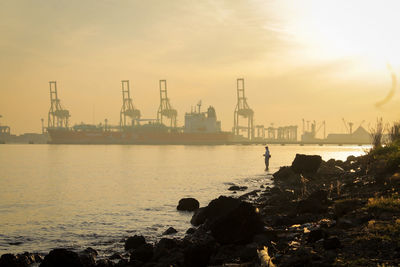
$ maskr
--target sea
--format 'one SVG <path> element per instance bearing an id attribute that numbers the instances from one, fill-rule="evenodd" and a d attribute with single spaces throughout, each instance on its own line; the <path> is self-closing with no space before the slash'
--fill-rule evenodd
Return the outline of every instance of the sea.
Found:
<path id="1" fill-rule="evenodd" d="M 182 237 L 190 226 L 191 213 L 177 211 L 176 207 L 180 199 L 186 197 L 193 197 L 199 200 L 201 206 L 205 206 L 213 199 L 221 195 L 236 196 L 264 186 L 271 185 L 272 174 L 281 166 L 290 165 L 297 153 L 321 155 L 324 160 L 335 159 L 345 160 L 350 155 L 362 155 L 371 148 L 367 146 L 326 146 L 270 145 L 270 171 L 264 171 L 264 145 L 197 146 L 115 145 L 75 145 L 5 144 L 0 146 L 0 254 L 30 252 L 48 253 L 51 249 L 62 247 L 78 251 L 90 247 L 95 249 L 103 256 L 123 251 L 124 239 L 135 234 L 144 235 L 148 241 L 154 242 L 160 239 L 167 228 L 174 227 L 178 232 L 175 236 Z M 248 191 L 234 193 L 227 189 L 233 184 L 248 186 Z"/>

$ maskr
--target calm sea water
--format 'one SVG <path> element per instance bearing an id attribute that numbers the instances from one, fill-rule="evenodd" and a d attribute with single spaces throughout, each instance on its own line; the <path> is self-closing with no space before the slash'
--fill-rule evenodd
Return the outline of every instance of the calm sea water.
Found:
<path id="1" fill-rule="evenodd" d="M 263 155 L 264 151 L 263 146 L 146 146 L 90 145 L 7 145 L 0 145 L 0 255 L 5 253 L 34 252 L 48 252 L 51 248 L 62 247 L 79 249 L 91 246 L 104 255 L 123 249 L 121 239 L 136 233 L 142 234 L 153 241 L 161 237 L 162 232 L 171 226 L 179 231 L 178 235 L 183 235 L 190 226 L 191 213 L 175 211 L 178 202 L 181 197 L 196 197 L 204 207 L 211 200 L 222 194 L 232 195 L 227 189 L 231 183 L 250 186 L 248 191 L 270 182 L 271 174 L 283 165 L 290 165 L 296 153 L 319 154 L 326 160 L 332 158 L 345 160 L 347 156 L 363 154 L 367 147 L 349 146 L 270 146 L 271 157 L 269 174 L 264 171 Z"/>

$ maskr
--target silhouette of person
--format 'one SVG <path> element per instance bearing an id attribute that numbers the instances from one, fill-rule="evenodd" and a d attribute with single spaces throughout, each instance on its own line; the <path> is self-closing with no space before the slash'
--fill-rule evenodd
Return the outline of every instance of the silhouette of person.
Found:
<path id="1" fill-rule="evenodd" d="M 268 146 L 266 146 L 265 149 L 265 154 L 263 155 L 265 158 L 265 168 L 266 166 L 265 170 L 266 172 L 269 168 L 269 160 L 271 156 Z"/>

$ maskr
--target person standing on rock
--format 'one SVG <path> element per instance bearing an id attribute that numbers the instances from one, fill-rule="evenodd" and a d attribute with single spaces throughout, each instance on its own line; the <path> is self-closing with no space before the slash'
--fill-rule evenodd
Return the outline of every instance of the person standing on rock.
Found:
<path id="1" fill-rule="evenodd" d="M 268 146 L 265 147 L 266 151 L 265 149 L 265 154 L 263 155 L 265 158 L 265 171 L 268 171 L 269 169 L 269 160 L 271 156 Z"/>

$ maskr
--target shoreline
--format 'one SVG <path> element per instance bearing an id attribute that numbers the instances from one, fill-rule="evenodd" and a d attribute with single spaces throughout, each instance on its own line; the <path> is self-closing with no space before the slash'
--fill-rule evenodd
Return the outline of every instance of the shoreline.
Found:
<path id="1" fill-rule="evenodd" d="M 129 237 L 125 242 L 126 251 L 101 259 L 96 259 L 97 252 L 91 247 L 78 253 L 66 250 L 53 250 L 47 256 L 30 253 L 16 255 L 8 254 L 1 255 L 0 266 L 40 266 L 52 266 L 48 262 L 71 261 L 82 266 L 219 266 L 225 264 L 236 264 L 236 266 L 354 266 L 399 265 L 400 252 L 398 240 L 392 233 L 400 234 L 400 216 L 396 205 L 390 210 L 380 202 L 395 201 L 392 195 L 398 193 L 400 181 L 398 170 L 389 172 L 384 168 L 381 160 L 373 160 L 368 154 L 360 157 L 349 156 L 346 161 L 336 160 L 323 161 L 320 156 L 307 156 L 297 155 L 291 167 L 282 167 L 274 174 L 273 187 L 262 185 L 260 189 L 249 192 L 235 198 L 222 196 L 210 202 L 209 206 L 200 208 L 195 211 L 191 221 L 194 227 L 188 229 L 184 238 L 176 239 L 167 235 L 154 244 L 148 243 L 140 236 Z M 4 265 L 6 261 L 17 265 Z M 126 246 L 133 241 L 134 246 Z"/>

